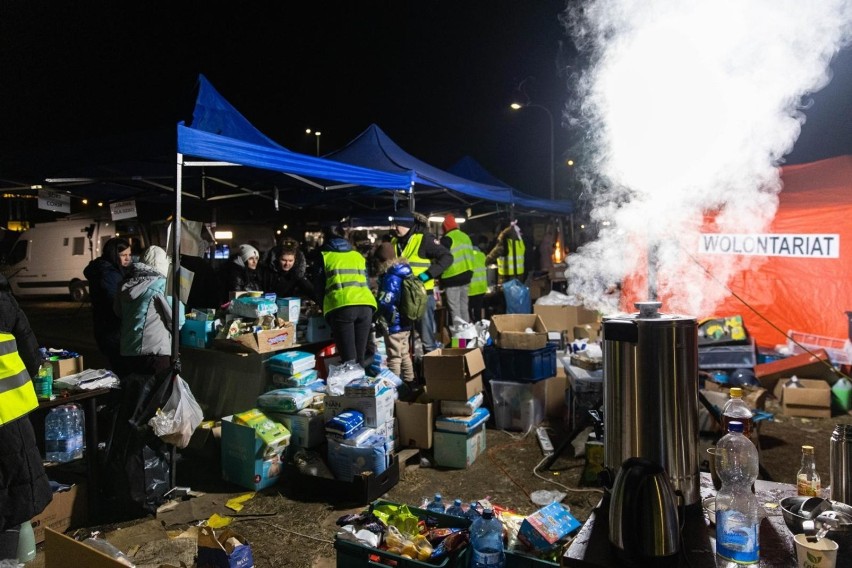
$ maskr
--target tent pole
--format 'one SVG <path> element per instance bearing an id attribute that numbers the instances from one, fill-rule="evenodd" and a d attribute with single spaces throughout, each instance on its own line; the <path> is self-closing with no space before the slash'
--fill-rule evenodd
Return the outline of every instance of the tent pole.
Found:
<path id="1" fill-rule="evenodd" d="M 182 186 L 183 154 L 177 152 L 177 164 L 175 194 L 175 210 L 173 218 L 172 245 L 172 288 L 171 292 L 172 298 L 172 365 L 179 373 L 179 334 L 180 324 L 179 320 L 180 294 L 180 252 L 182 205 Z"/>

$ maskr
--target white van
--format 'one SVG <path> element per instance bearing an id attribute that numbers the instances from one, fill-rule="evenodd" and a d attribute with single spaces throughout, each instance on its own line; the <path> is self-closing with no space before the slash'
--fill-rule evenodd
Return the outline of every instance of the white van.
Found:
<path id="1" fill-rule="evenodd" d="M 81 301 L 87 297 L 88 287 L 83 271 L 90 261 L 100 255 L 102 246 L 111 238 L 118 235 L 131 242 L 133 253 L 138 254 L 147 244 L 144 229 L 137 219 L 118 221 L 71 217 L 36 225 L 22 233 L 12 247 L 0 271 L 6 276 L 15 295 L 23 297 L 29 296 L 70 294 L 72 300 Z"/>

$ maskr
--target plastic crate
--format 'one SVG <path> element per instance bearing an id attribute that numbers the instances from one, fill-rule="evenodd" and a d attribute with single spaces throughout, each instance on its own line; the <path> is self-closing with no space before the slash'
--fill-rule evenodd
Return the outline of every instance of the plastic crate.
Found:
<path id="1" fill-rule="evenodd" d="M 493 413 L 495 421 L 495 427 L 500 430 L 526 431 L 537 426 L 545 419 L 546 397 L 546 384 L 542 382 L 520 382 L 498 381 L 490 381 L 492 396 Z"/>
<path id="2" fill-rule="evenodd" d="M 827 337 L 789 330 L 787 335 L 788 337 L 787 345 L 793 354 L 798 354 L 806 352 L 800 345 L 804 346 L 810 350 L 823 349 L 827 352 L 832 363 L 837 365 L 848 364 L 852 364 L 852 342 L 847 339 Z"/>
<path id="3" fill-rule="evenodd" d="M 371 567 L 379 565 L 392 566 L 399 568 L 428 568 L 432 567 L 447 568 L 467 568 L 469 564 L 469 546 L 466 545 L 454 555 L 443 559 L 440 563 L 434 563 L 405 558 L 399 555 L 383 550 L 348 541 L 335 538 L 334 545 L 336 552 L 336 567 L 341 568 L 350 568 Z M 409 510 L 420 518 L 435 523 L 437 527 L 448 528 L 469 528 L 470 521 L 464 518 L 433 512 L 408 505 Z M 374 506 L 385 503 L 398 504 L 388 501 L 378 500 L 373 503 Z"/>
<path id="4" fill-rule="evenodd" d="M 700 369 L 729 369 L 752 368 L 757 364 L 756 349 L 754 341 L 750 340 L 748 344 L 740 345 L 711 346 L 699 347 L 698 352 L 698 365 Z"/>
<path id="5" fill-rule="evenodd" d="M 356 475 L 351 482 L 303 474 L 299 470 L 295 464 L 289 462 L 284 464 L 282 479 L 285 494 L 292 499 L 302 501 L 311 501 L 328 502 L 338 505 L 344 504 L 359 506 L 366 505 L 391 490 L 399 481 L 400 469 L 398 456 L 394 455 L 390 464 L 386 470 L 378 475 L 367 473 Z"/>
<path id="6" fill-rule="evenodd" d="M 534 350 L 521 350 L 497 348 L 500 372 L 499 376 L 501 380 L 533 382 L 556 376 L 556 366 L 557 362 L 555 345 L 551 344 L 540 349 Z"/>

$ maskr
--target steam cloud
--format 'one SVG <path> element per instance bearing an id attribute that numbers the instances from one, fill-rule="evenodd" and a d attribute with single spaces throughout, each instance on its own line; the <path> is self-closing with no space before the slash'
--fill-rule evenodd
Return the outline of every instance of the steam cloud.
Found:
<path id="1" fill-rule="evenodd" d="M 582 175 L 593 206 L 592 220 L 607 223 L 597 239 L 569 257 L 569 291 L 606 313 L 617 312 L 616 299 L 603 293 L 606 287 L 638 273 L 647 273 L 647 250 L 656 254 L 658 295 L 665 300 L 665 311 L 708 316 L 729 293 L 695 262 L 699 232 L 708 213 L 715 214 L 714 232 L 763 233 L 773 219 L 781 186 L 777 166 L 792 148 L 805 118 L 802 108 L 803 97 L 825 86 L 830 80 L 829 60 L 849 41 L 852 30 L 852 0 L 644 0 L 590 0 L 567 10 L 565 20 L 581 52 L 588 57 L 590 64 L 577 83 L 579 105 L 567 111 L 566 120 L 583 122 L 590 134 L 587 146 L 592 158 Z M 699 259 L 715 278 L 725 284 L 740 272 L 759 268 L 760 258 L 716 255 Z"/>

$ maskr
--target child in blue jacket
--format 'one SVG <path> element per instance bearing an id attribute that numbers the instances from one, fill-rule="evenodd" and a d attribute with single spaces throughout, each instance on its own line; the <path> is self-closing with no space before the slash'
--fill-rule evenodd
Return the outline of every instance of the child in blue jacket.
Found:
<path id="1" fill-rule="evenodd" d="M 396 257 L 392 243 L 383 243 L 376 252 L 380 262 L 378 282 L 378 316 L 386 346 L 388 368 L 407 383 L 413 382 L 415 378 L 413 365 L 409 350 L 411 323 L 400 314 L 399 307 L 404 279 L 413 273 L 406 259 Z"/>

